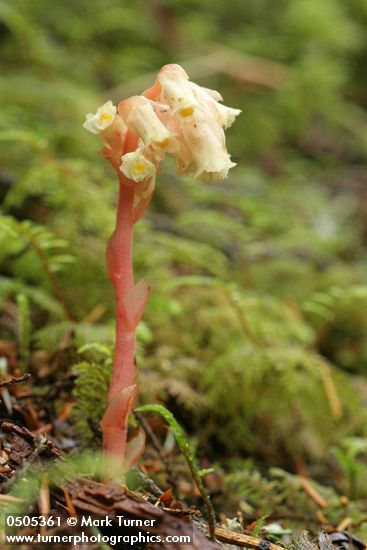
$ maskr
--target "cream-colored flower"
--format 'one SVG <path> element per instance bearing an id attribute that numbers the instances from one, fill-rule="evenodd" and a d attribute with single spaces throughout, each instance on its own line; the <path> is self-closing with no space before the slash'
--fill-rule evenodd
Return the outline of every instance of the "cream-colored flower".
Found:
<path id="1" fill-rule="evenodd" d="M 185 141 L 189 148 L 195 161 L 195 170 L 194 177 L 202 179 L 209 182 L 218 181 L 226 178 L 228 174 L 229 169 L 236 165 L 232 162 L 223 142 L 221 129 L 215 133 L 207 121 L 198 121 L 193 124 L 184 124 L 182 129 Z"/>
<path id="2" fill-rule="evenodd" d="M 193 82 L 190 82 L 190 85 L 194 88 L 199 89 L 203 92 L 204 92 L 212 99 L 218 102 L 224 101 L 222 96 L 218 91 L 214 90 L 201 86 L 198 85 Z"/>
<path id="3" fill-rule="evenodd" d="M 214 90 L 202 87 L 194 83 L 190 82 L 190 86 L 192 87 L 194 94 L 198 100 L 201 104 L 210 103 L 218 112 L 221 125 L 224 129 L 229 128 L 234 122 L 236 117 L 241 113 L 241 109 L 234 109 L 226 106 L 219 102 L 223 100 L 220 94 Z"/>
<path id="4" fill-rule="evenodd" d="M 150 147 L 154 150 L 154 155 L 157 160 L 162 160 L 167 152 L 173 152 L 174 148 L 174 137 L 160 119 L 157 115 L 154 107 L 154 103 L 142 96 L 134 96 L 119 104 L 119 113 L 123 118 L 129 129 L 141 138 L 145 146 Z"/>
<path id="5" fill-rule="evenodd" d="M 220 115 L 223 128 L 226 129 L 230 127 L 234 122 L 236 117 L 241 113 L 241 110 L 228 107 L 220 103 L 215 103 L 215 107 L 219 112 Z"/>
<path id="6" fill-rule="evenodd" d="M 121 160 L 121 164 L 119 168 L 124 175 L 128 178 L 136 182 L 140 182 L 149 177 L 154 176 L 156 172 L 156 168 L 154 164 L 145 156 L 140 148 L 135 151 L 128 153 L 122 156 Z"/>
<path id="7" fill-rule="evenodd" d="M 86 116 L 86 120 L 83 125 L 83 127 L 94 134 L 98 134 L 104 131 L 112 125 L 116 118 L 117 108 L 113 105 L 112 101 L 108 101 L 98 108 L 96 114 L 88 113 Z"/>
<path id="8" fill-rule="evenodd" d="M 188 76 L 181 66 L 172 64 L 162 68 L 158 75 L 158 79 L 161 89 L 161 101 L 166 102 L 173 110 L 176 115 L 181 118 L 190 118 L 200 107 L 198 101 L 197 101 L 190 85 Z"/>
<path id="9" fill-rule="evenodd" d="M 196 165 L 194 157 L 190 148 L 186 143 L 182 133 L 178 141 L 179 145 L 179 149 L 175 155 L 176 165 L 176 175 L 187 175 L 191 174 L 195 171 Z"/>

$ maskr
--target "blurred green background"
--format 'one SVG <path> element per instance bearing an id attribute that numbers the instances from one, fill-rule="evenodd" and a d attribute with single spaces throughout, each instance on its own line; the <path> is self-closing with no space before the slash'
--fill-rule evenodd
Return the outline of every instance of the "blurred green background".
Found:
<path id="1" fill-rule="evenodd" d="M 81 127 L 86 114 L 108 99 L 118 101 L 149 86 L 163 63 L 180 63 L 197 83 L 220 91 L 226 104 L 244 111 L 227 134 L 229 152 L 238 164 L 224 183 L 210 185 L 176 177 L 169 162 L 159 177 L 150 210 L 136 228 L 135 273 L 149 281 L 153 290 L 139 335 L 142 401 L 164 401 L 208 455 L 228 469 L 231 459 L 250 459 L 263 466 L 276 465 L 294 472 L 306 465 L 315 477 L 355 496 L 367 496 L 366 436 L 367 288 L 367 195 L 365 166 L 367 154 L 366 104 L 367 0 L 207 0 L 127 1 L 115 0 L 0 0 L 0 189 L 2 204 L 0 243 L 2 313 L 0 317 L 2 338 L 18 341 L 24 359 L 31 350 L 29 369 L 36 368 L 40 350 L 52 354 L 71 328 L 76 347 L 86 343 L 113 344 L 113 293 L 104 268 L 104 248 L 113 228 L 117 186 L 111 167 L 98 155 L 99 141 Z M 78 383 L 81 397 L 75 408 L 77 423 L 86 432 L 91 414 L 97 424 L 106 399 L 101 389 L 109 377 L 99 371 L 101 358 L 88 356 Z M 19 294 L 28 299 L 32 332 L 26 340 L 19 319 Z M 66 371 L 77 361 L 76 354 L 63 366 Z"/>

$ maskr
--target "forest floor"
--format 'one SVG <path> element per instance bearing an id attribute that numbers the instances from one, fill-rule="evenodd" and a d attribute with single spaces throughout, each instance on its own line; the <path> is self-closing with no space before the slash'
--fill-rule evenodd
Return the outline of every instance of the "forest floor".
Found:
<path id="1" fill-rule="evenodd" d="M 62 548 L 128 548 L 133 546 L 123 541 L 122 536 L 137 537 L 159 535 L 163 543 L 134 542 L 134 548 L 184 548 L 203 549 L 247 547 L 262 550 L 279 550 L 283 548 L 298 548 L 305 550 L 336 548 L 362 550 L 366 545 L 357 535 L 366 521 L 366 503 L 355 502 L 319 485 L 305 475 L 292 475 L 274 468 L 271 481 L 253 473 L 238 472 L 227 483 L 220 471 L 209 469 L 204 482 L 215 510 L 216 526 L 210 542 L 210 523 L 205 506 L 205 496 L 192 477 L 183 457 L 175 445 L 164 446 L 154 434 L 165 426 L 140 420 L 147 437 L 147 449 L 138 467 L 128 474 L 125 485 L 104 482 L 100 472 L 90 469 L 91 463 L 80 450 L 71 415 L 73 375 L 55 378 L 55 366 L 67 356 L 67 348 L 62 349 L 38 370 L 38 375 L 21 374 L 17 366 L 13 344 L 4 340 L 1 344 L 2 354 L 7 356 L 9 368 L 2 376 L 0 387 L 2 402 L 0 469 L 1 494 L 0 505 L 6 513 L 60 518 L 58 525 L 32 527 L 24 525 L 14 531 L 4 522 L 1 535 L 10 533 L 27 536 L 80 536 L 82 531 L 91 537 L 110 541 L 75 545 L 75 541 Z M 73 517 L 79 525 L 83 516 L 89 516 L 97 520 L 96 525 L 77 528 L 67 525 L 67 519 Z M 119 524 L 121 516 L 133 520 L 146 520 L 145 526 L 137 528 Z M 169 534 L 189 536 L 191 543 L 164 542 Z M 40 398 L 35 389 L 47 381 L 49 387 L 48 393 Z M 210 456 L 201 456 L 201 466 L 211 466 Z M 56 401 L 64 403 L 56 416 L 54 405 Z M 37 548 L 38 544 L 23 544 L 21 548 Z M 96 439 L 101 438 L 97 428 Z M 100 460 L 94 454 L 92 461 Z M 5 544 L 4 549 L 14 545 Z"/>

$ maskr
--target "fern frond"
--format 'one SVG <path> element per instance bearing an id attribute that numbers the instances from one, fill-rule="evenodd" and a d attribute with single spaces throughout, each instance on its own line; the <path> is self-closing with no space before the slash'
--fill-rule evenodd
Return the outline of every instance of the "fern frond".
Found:
<path id="1" fill-rule="evenodd" d="M 74 257 L 70 254 L 61 254 L 59 250 L 64 250 L 68 248 L 68 244 L 65 240 L 58 238 L 48 229 L 29 220 L 19 221 L 10 216 L 0 216 L 0 231 L 21 242 L 23 245 L 32 249 L 38 258 L 44 273 L 55 296 L 62 307 L 67 318 L 71 319 L 72 316 L 66 303 L 62 292 L 54 273 L 60 270 L 67 264 L 74 262 Z"/>
<path id="2" fill-rule="evenodd" d="M 57 319 L 64 319 L 64 312 L 62 307 L 58 301 L 46 290 L 41 287 L 39 287 L 28 285 L 24 282 L 13 278 L 0 276 L 0 302 L 9 298 L 13 298 L 17 295 L 22 293 L 28 298 L 31 303 L 50 314 L 53 317 Z"/>
<path id="3" fill-rule="evenodd" d="M 30 146 L 38 152 L 43 153 L 47 152 L 46 145 L 46 141 L 38 136 L 35 135 L 30 132 L 26 131 L 18 130 L 9 130 L 5 131 L 0 131 L 0 142 L 8 142 L 24 143 Z"/>
<path id="4" fill-rule="evenodd" d="M 56 323 L 51 323 L 34 332 L 32 336 L 32 341 L 35 347 L 39 349 L 45 349 L 51 352 L 56 351 L 60 342 L 68 331 L 73 333 L 76 347 L 78 348 L 90 342 L 96 341 L 98 338 L 102 343 L 110 344 L 114 338 L 114 328 L 113 324 L 109 325 L 99 324 L 90 325 L 76 322 L 66 321 Z"/>

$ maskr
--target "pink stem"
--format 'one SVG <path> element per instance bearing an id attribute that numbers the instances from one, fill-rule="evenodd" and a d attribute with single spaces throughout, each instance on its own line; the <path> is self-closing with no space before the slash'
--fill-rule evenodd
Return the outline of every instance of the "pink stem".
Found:
<path id="1" fill-rule="evenodd" d="M 123 461 L 126 448 L 127 422 L 121 423 L 122 418 L 116 418 L 111 425 L 109 412 L 112 400 L 120 391 L 133 385 L 135 365 L 135 336 L 136 330 L 128 326 L 124 312 L 124 302 L 134 285 L 132 259 L 132 251 L 134 216 L 134 188 L 129 181 L 122 174 L 118 176 L 120 181 L 119 190 L 119 196 L 115 230 L 109 242 L 107 252 L 107 269 L 115 289 L 116 311 L 116 337 L 114 361 L 112 379 L 108 397 L 108 406 L 102 424 L 104 447 L 107 454 L 116 456 Z M 125 414 L 116 410 L 116 415 Z M 125 417 L 130 412 L 126 410 Z"/>
<path id="2" fill-rule="evenodd" d="M 115 251 L 115 263 L 118 275 L 114 277 L 112 281 L 115 288 L 116 310 L 116 338 L 113 375 L 109 395 L 109 401 L 123 388 L 132 385 L 133 381 L 135 349 L 135 330 L 127 329 L 124 318 L 123 301 L 127 296 L 134 284 L 133 276 L 132 253 L 134 219 L 133 220 L 134 192 L 134 188 L 130 185 L 124 184 L 123 178 L 121 178 L 115 231 L 113 236 L 115 243 L 114 247 Z"/>

